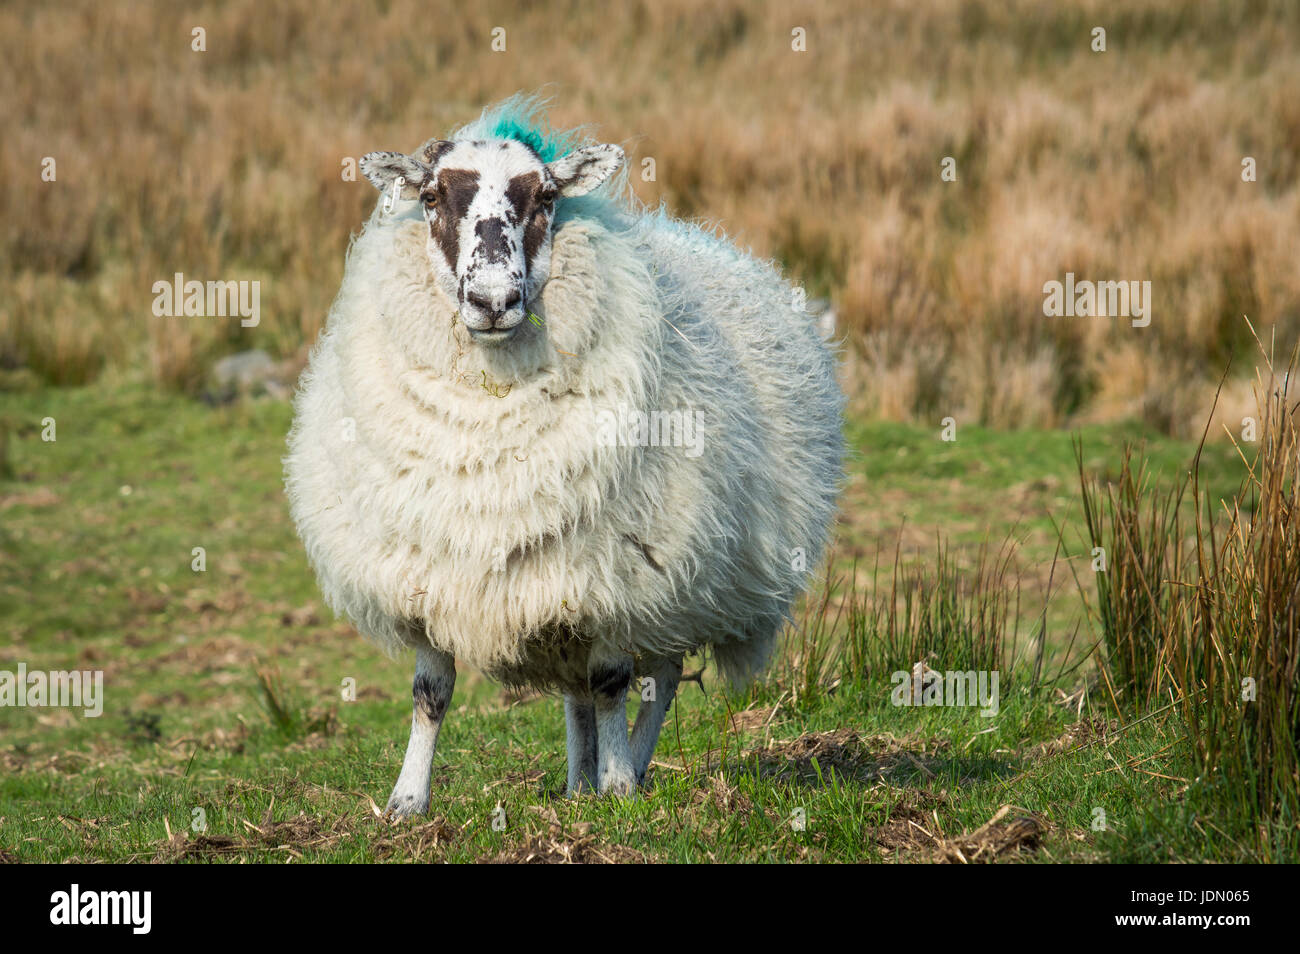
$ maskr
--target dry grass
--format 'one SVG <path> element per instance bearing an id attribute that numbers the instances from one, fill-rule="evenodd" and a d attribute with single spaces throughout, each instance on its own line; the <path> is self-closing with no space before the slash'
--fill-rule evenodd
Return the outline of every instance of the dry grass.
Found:
<path id="1" fill-rule="evenodd" d="M 890 417 L 954 417 L 1010 426 L 1139 415 L 1173 433 L 1189 432 L 1203 414 L 1222 359 L 1248 341 L 1239 316 L 1293 330 L 1300 310 L 1300 195 L 1295 188 L 1300 142 L 1300 8 L 1284 0 L 1041 4 L 1027 0 L 895 0 L 864 10 L 854 3 L 640 1 L 615 14 L 588 0 L 546 5 L 396 1 L 372 7 L 286 2 L 273 13 L 253 0 L 185 7 L 164 3 L 15 3 L 0 10 L 0 116 L 7 134 L 0 175 L 0 365 L 28 365 L 50 382 L 74 385 L 111 370 L 148 375 L 164 386 L 194 391 L 213 355 L 254 345 L 288 357 L 317 334 L 339 278 L 347 239 L 374 198 L 368 183 L 342 181 L 342 161 L 376 148 L 409 148 L 507 94 L 550 85 L 556 125 L 597 124 L 601 136 L 628 145 L 634 188 L 644 200 L 721 223 L 745 244 L 785 262 L 795 277 L 836 300 L 853 356 L 860 405 Z M 1155 318 L 1146 330 L 1112 319 L 1044 319 L 1042 284 L 1069 271 L 1086 278 L 1152 280 Z M 255 330 L 224 320 L 154 318 L 151 285 L 178 272 L 200 279 L 261 280 L 263 320 Z M 1109 51 L 1091 52 L 1089 31 L 1106 26 Z M 942 157 L 957 159 L 957 182 L 940 181 Z M 1244 155 L 1256 158 L 1258 182 L 1240 181 Z M 41 182 L 41 160 L 57 159 L 57 182 Z M 807 30 L 807 53 L 791 51 L 792 28 Z M 506 28 L 507 52 L 491 51 L 493 27 Z M 193 28 L 205 28 L 207 52 L 191 51 Z M 645 158 L 656 161 L 656 181 L 641 179 Z"/>
<path id="2" fill-rule="evenodd" d="M 1194 601 L 1170 658 L 1196 763 L 1206 784 L 1226 787 L 1246 814 L 1258 823 L 1257 838 L 1264 858 L 1284 842 L 1272 842 L 1269 824 L 1293 833 L 1300 827 L 1300 427 L 1300 403 L 1292 384 L 1300 364 L 1300 352 L 1293 350 L 1285 373 L 1260 375 L 1257 385 L 1261 442 L 1242 493 L 1216 529 L 1213 515 L 1198 507 L 1197 532 L 1198 577 Z M 1199 505 L 1202 488 L 1194 470 L 1193 493 Z M 1273 371 L 1273 354 L 1265 354 L 1266 368 Z"/>
<path id="3" fill-rule="evenodd" d="M 1177 707 L 1184 721 L 1199 795 L 1213 794 L 1223 827 L 1246 818 L 1246 839 L 1266 860 L 1293 851 L 1300 809 L 1300 471 L 1300 404 L 1292 384 L 1300 364 L 1300 350 L 1293 350 L 1284 370 L 1275 364 L 1275 353 L 1260 342 L 1261 370 L 1255 385 L 1258 434 L 1235 444 L 1248 471 L 1240 492 L 1231 500 L 1216 501 L 1203 489 L 1198 457 L 1182 482 L 1164 490 L 1141 476 L 1144 468 L 1126 450 L 1118 486 L 1103 490 L 1080 470 L 1091 545 L 1104 547 L 1111 561 L 1107 570 L 1096 574 L 1097 614 L 1102 632 L 1102 668 L 1108 694 L 1118 708 L 1153 710 Z"/>
<path id="4" fill-rule="evenodd" d="M 386 859 L 399 852 L 417 861 L 438 860 L 445 847 L 459 837 L 460 831 L 440 816 L 411 825 L 390 825 L 376 818 L 372 812 L 357 811 L 341 815 L 326 822 L 302 812 L 292 818 L 278 821 L 272 819 L 272 806 L 258 823 L 240 818 L 241 829 L 237 835 L 193 833 L 166 825 L 167 839 L 159 845 L 152 859 L 156 863 L 172 863 L 185 860 L 210 861 L 222 858 L 247 860 L 251 857 L 281 860 L 301 860 L 306 853 L 334 848 L 346 841 L 366 837 L 375 847 L 379 857 Z"/>
<path id="5" fill-rule="evenodd" d="M 920 563 L 904 562 L 901 533 L 892 554 L 878 552 L 871 568 L 861 579 L 857 565 L 844 578 L 827 575 L 814 593 L 805 600 L 773 663 L 774 680 L 786 689 L 795 707 L 844 685 L 856 686 L 882 673 L 914 671 L 917 666 L 960 671 L 999 672 L 1004 689 L 1023 676 L 1035 687 L 1043 680 L 1047 647 L 1041 618 L 1034 618 L 1038 610 L 1021 605 L 1022 581 L 1016 566 L 1018 542 L 1010 535 L 995 549 L 985 542 L 959 560 L 943 537 L 935 538 L 933 554 Z M 1045 601 L 1051 597 L 1051 576 L 1041 594 Z M 1064 648 L 1064 659 L 1069 659 L 1072 643 Z"/>

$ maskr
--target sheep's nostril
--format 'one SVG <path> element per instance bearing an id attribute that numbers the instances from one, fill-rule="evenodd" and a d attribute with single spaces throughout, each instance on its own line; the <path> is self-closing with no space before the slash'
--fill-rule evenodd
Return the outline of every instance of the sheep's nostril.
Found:
<path id="1" fill-rule="evenodd" d="M 465 295 L 468 302 L 483 311 L 495 315 L 496 313 L 491 300 L 474 292 L 470 292 Z"/>
<path id="2" fill-rule="evenodd" d="M 520 290 L 514 289 L 506 294 L 504 299 L 496 299 L 471 291 L 465 293 L 465 300 L 468 304 L 472 305 L 487 318 L 491 325 L 498 325 L 507 314 L 521 302 L 522 298 Z"/>

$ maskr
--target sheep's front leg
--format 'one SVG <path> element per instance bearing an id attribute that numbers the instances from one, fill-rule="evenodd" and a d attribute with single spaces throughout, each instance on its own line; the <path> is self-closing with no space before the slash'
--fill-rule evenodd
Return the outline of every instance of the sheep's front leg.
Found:
<path id="1" fill-rule="evenodd" d="M 411 733 L 401 772 L 387 805 L 387 810 L 398 818 L 425 813 L 429 806 L 432 761 L 441 725 L 453 693 L 456 673 L 453 655 L 421 643 L 416 650 L 416 667 L 413 683 L 413 712 Z"/>
<path id="2" fill-rule="evenodd" d="M 596 765 L 597 742 L 595 710 L 591 700 L 569 694 L 565 696 L 566 744 L 568 763 L 567 793 L 571 796 L 595 789 L 597 776 Z"/>
<path id="3" fill-rule="evenodd" d="M 631 734 L 630 747 L 638 786 L 644 784 L 665 717 L 670 707 L 682 675 L 683 661 L 681 657 L 673 659 L 663 659 L 651 670 L 650 677 L 654 682 L 642 685 L 642 698 Z M 648 699 L 646 689 L 650 690 Z"/>
<path id="4" fill-rule="evenodd" d="M 626 710 L 627 692 L 633 676 L 633 662 L 631 656 L 625 653 L 614 654 L 593 652 L 588 663 L 588 684 L 592 695 L 596 727 L 596 739 L 597 783 L 599 792 L 626 795 L 634 791 L 636 782 L 629 743 Z"/>

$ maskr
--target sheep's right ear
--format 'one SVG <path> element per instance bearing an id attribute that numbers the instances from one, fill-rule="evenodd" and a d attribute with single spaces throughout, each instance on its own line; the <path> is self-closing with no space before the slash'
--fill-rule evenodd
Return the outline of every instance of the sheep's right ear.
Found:
<path id="1" fill-rule="evenodd" d="M 416 199 L 420 186 L 431 169 L 416 159 L 394 152 L 372 152 L 363 157 L 360 162 L 360 168 L 363 173 L 380 192 L 390 192 L 397 178 L 402 177 L 404 181 L 399 195 L 405 199 Z"/>
<path id="2" fill-rule="evenodd" d="M 595 144 L 571 152 L 549 164 L 549 169 L 559 188 L 561 195 L 568 197 L 582 196 L 590 192 L 612 176 L 624 162 L 625 154 L 620 146 L 609 144 Z"/>

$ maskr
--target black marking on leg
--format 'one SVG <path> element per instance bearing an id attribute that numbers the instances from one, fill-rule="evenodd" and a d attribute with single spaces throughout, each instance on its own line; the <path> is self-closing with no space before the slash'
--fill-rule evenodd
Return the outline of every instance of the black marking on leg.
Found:
<path id="1" fill-rule="evenodd" d="M 402 813 L 412 813 L 418 803 L 415 795 L 408 794 L 400 797 L 391 797 L 386 807 L 387 810 Z"/>
<path id="2" fill-rule="evenodd" d="M 440 723 L 444 716 L 452 694 L 452 684 L 444 677 L 432 677 L 425 673 L 418 673 L 413 682 L 413 699 L 416 710 L 421 713 L 431 722 Z"/>
<path id="3" fill-rule="evenodd" d="M 610 666 L 602 666 L 595 669 L 589 674 L 589 688 L 592 693 L 606 697 L 616 697 L 627 692 L 633 676 L 633 668 L 630 661 Z"/>

